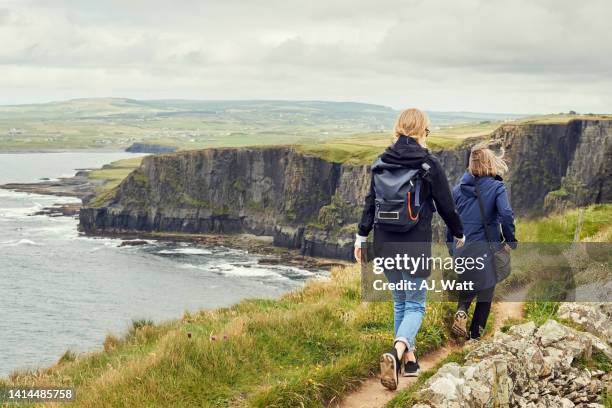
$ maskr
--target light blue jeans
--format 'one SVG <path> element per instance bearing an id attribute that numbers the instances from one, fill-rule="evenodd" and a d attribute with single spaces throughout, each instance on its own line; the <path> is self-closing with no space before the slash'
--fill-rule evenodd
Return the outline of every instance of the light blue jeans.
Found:
<path id="1" fill-rule="evenodd" d="M 393 290 L 394 312 L 394 344 L 399 341 L 405 343 L 409 351 L 415 351 L 415 338 L 420 328 L 425 311 L 426 290 L 420 288 L 424 278 L 417 278 L 406 272 L 394 271 L 385 271 L 385 275 L 390 283 L 397 283 L 403 280 L 414 282 L 414 290 Z"/>

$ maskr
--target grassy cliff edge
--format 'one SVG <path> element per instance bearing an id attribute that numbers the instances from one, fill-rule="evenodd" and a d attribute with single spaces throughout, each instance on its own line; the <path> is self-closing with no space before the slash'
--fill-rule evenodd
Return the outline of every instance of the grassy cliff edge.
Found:
<path id="1" fill-rule="evenodd" d="M 185 314 L 182 319 L 157 325 L 144 321 L 137 322 L 122 339 L 109 334 L 104 343 L 104 350 L 82 355 L 66 353 L 55 366 L 35 373 L 14 373 L 9 381 L 2 381 L 0 385 L 75 386 L 77 398 L 75 406 L 258 406 L 262 407 L 323 406 L 355 387 L 376 369 L 379 353 L 392 342 L 392 311 L 390 303 L 361 303 L 358 267 L 333 269 L 330 281 L 311 281 L 302 289 L 291 293 L 278 300 L 247 300 L 229 308 Z M 447 339 L 446 327 L 452 312 L 449 303 L 431 303 L 418 339 L 419 351 L 425 353 L 442 345 Z"/>

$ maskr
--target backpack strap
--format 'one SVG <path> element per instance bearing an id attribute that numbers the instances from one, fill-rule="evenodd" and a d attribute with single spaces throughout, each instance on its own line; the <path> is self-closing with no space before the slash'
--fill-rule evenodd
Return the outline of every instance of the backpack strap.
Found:
<path id="1" fill-rule="evenodd" d="M 482 225 L 483 225 L 485 235 L 491 251 L 493 251 L 492 244 L 491 246 L 492 241 L 487 227 L 485 216 L 484 204 L 483 203 L 480 192 L 480 189 L 478 185 L 478 179 L 476 179 L 475 186 L 475 190 L 480 212 Z"/>
<path id="2" fill-rule="evenodd" d="M 418 177 L 416 182 L 415 191 L 416 191 L 415 196 L 415 207 L 420 207 L 421 205 L 420 201 L 421 189 L 422 180 L 428 176 L 431 166 L 425 162 L 423 162 L 421 166 L 422 170 L 421 177 Z"/>

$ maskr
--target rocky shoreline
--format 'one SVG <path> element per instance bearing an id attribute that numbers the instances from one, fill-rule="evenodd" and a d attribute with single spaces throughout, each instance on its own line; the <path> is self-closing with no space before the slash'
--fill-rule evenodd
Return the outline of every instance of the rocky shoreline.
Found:
<path id="1" fill-rule="evenodd" d="M 230 234 L 226 235 L 210 234 L 199 234 L 152 232 L 138 232 L 126 230 L 127 231 L 100 232 L 93 236 L 102 237 L 116 238 L 124 240 L 120 246 L 134 246 L 147 244 L 147 240 L 161 240 L 165 241 L 191 243 L 206 246 L 222 246 L 237 249 L 264 256 L 258 263 L 262 265 L 285 265 L 298 267 L 307 270 L 328 270 L 336 266 L 347 266 L 349 262 L 333 259 L 303 255 L 298 250 L 279 247 L 272 245 L 272 237 L 264 237 L 251 234 Z"/>
<path id="2" fill-rule="evenodd" d="M 78 217 L 79 212 L 83 204 L 93 197 L 98 186 L 104 183 L 104 180 L 93 180 L 88 177 L 91 169 L 80 169 L 74 176 L 55 179 L 42 179 L 41 181 L 32 183 L 9 183 L 0 185 L 0 189 L 3 189 L 33 194 L 48 195 L 63 197 L 73 197 L 81 199 L 82 203 L 58 203 L 50 207 L 46 207 L 30 215 L 47 215 L 51 217 L 64 216 Z"/>
<path id="3" fill-rule="evenodd" d="M 79 198 L 84 201 L 86 201 L 95 194 L 96 188 L 105 182 L 102 180 L 94 180 L 89 178 L 89 174 L 92 169 L 80 169 L 73 177 L 64 177 L 56 179 L 43 180 L 33 183 L 9 183 L 0 185 L 0 188 L 21 192 L 36 194 Z"/>
<path id="4" fill-rule="evenodd" d="M 98 231 L 94 234 L 80 231 L 86 235 L 110 237 L 124 240 L 121 246 L 145 244 L 147 240 L 160 240 L 176 242 L 187 242 L 209 246 L 223 246 L 247 251 L 265 256 L 258 262 L 263 265 L 269 265 L 280 264 L 299 267 L 308 270 L 328 270 L 334 266 L 347 264 L 336 259 L 330 259 L 302 255 L 296 250 L 278 247 L 273 245 L 271 237 L 258 236 L 250 234 L 231 234 L 227 235 L 213 234 L 197 234 L 162 232 L 122 231 Z M 102 180 L 92 180 L 88 176 L 91 169 L 81 169 L 73 176 L 50 180 L 43 180 L 33 183 L 9 183 L 0 186 L 3 189 L 34 194 L 49 195 L 64 197 L 77 197 L 85 204 L 94 196 L 96 188 L 105 182 Z M 82 203 L 57 203 L 50 207 L 46 207 L 30 215 L 46 215 L 52 217 L 66 216 L 73 217 L 78 217 L 80 211 L 83 207 Z"/>

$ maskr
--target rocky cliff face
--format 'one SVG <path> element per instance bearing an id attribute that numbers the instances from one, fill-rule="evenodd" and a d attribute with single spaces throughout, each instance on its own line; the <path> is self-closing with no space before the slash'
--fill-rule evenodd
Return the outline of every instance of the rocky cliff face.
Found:
<path id="1" fill-rule="evenodd" d="M 332 163 L 316 157 L 306 156 L 288 147 L 211 149 L 145 157 L 141 167 L 128 176 L 101 207 L 84 207 L 80 214 L 80 228 L 87 233 L 116 232 L 128 230 L 185 232 L 190 233 L 234 233 L 243 232 L 273 236 L 275 245 L 301 249 L 303 254 L 339 258 L 351 258 L 353 235 L 369 185 L 369 166 Z M 537 215 L 548 209 L 612 201 L 610 170 L 612 163 L 612 121 L 573 121 L 566 125 L 504 125 L 489 137 L 495 146 L 503 147 L 512 169 L 507 177 L 510 198 L 516 213 L 520 215 Z M 456 149 L 436 152 L 453 185 L 465 170 L 470 147 L 480 139 L 470 139 Z"/>
<path id="2" fill-rule="evenodd" d="M 612 198 L 611 166 L 612 162 L 612 121 L 590 121 L 574 120 L 565 125 L 557 124 L 538 124 L 523 126 L 503 126 L 492 135 L 507 150 L 511 170 L 507 178 L 510 189 L 511 202 L 516 212 L 523 215 L 541 215 L 552 210 L 601 202 L 610 202 Z"/>

